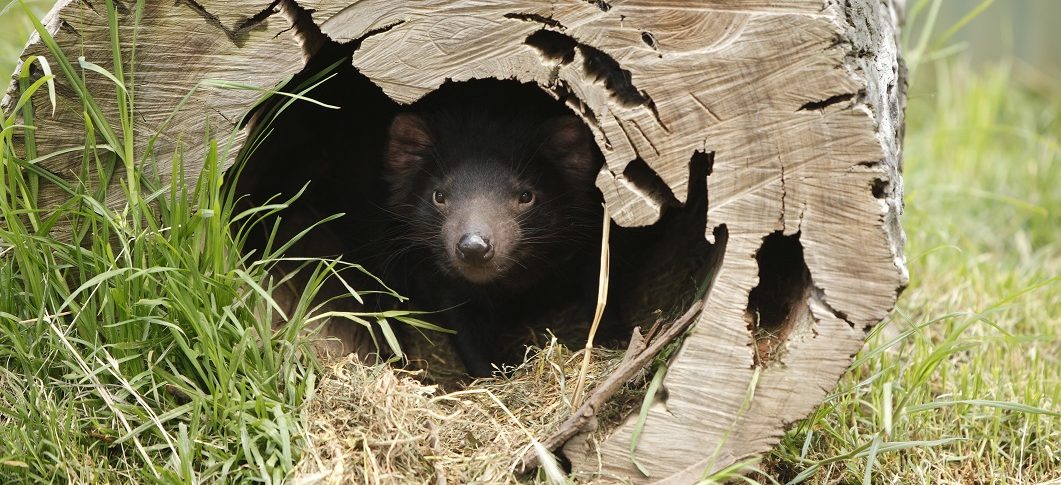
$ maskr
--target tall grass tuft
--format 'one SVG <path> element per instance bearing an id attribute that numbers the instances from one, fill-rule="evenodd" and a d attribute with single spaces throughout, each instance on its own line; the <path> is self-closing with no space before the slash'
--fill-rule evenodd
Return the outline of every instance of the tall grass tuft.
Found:
<path id="1" fill-rule="evenodd" d="M 316 310 L 311 303 L 327 277 L 348 265 L 333 261 L 311 262 L 304 270 L 313 272 L 298 301 L 286 312 L 270 295 L 280 282 L 270 271 L 291 241 L 270 241 L 264 254 L 245 255 L 242 243 L 248 231 L 265 216 L 286 208 L 288 200 L 237 213 L 233 194 L 223 189 L 223 161 L 247 156 L 234 153 L 234 134 L 204 133 L 203 143 L 210 147 L 196 185 L 186 185 L 180 151 L 171 161 L 174 175 L 166 182 L 140 169 L 156 162 L 132 126 L 136 115 L 132 63 L 119 43 L 115 8 L 108 0 L 114 57 L 110 71 L 87 59 L 73 65 L 34 17 L 35 28 L 51 51 L 50 59 L 25 59 L 52 68 L 80 97 L 85 109 L 85 145 L 70 153 L 81 153 L 83 170 L 76 181 L 62 181 L 39 167 L 32 126 L 34 93 L 52 88 L 53 76 L 24 77 L 15 109 L 0 124 L 0 483 L 47 481 L 84 483 L 258 481 L 275 484 L 289 476 L 306 444 L 301 406 L 312 395 L 316 381 L 316 368 L 302 331 Z M 108 119 L 86 87 L 84 78 L 111 78 L 118 103 L 118 119 Z M 60 184 L 70 197 L 57 207 L 41 207 L 35 197 L 41 183 Z M 115 210 L 104 204 L 110 177 L 120 175 L 125 205 Z"/>

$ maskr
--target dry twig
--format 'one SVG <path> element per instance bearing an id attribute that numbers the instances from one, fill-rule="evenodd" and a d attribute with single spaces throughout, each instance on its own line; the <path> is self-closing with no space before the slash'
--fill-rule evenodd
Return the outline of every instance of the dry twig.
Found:
<path id="1" fill-rule="evenodd" d="M 603 220 L 598 291 L 594 317 L 587 338 L 581 368 L 576 382 L 574 395 L 572 399 L 572 405 L 577 406 L 581 401 L 584 391 L 586 374 L 589 368 L 593 347 L 593 342 L 606 305 L 610 272 L 610 249 L 609 242 L 611 217 L 606 204 L 603 211 Z"/>
<path id="2" fill-rule="evenodd" d="M 665 328 L 660 335 L 647 346 L 638 329 L 634 330 L 626 355 L 619 367 L 597 386 L 582 405 L 552 434 L 540 443 L 548 450 L 555 450 L 580 433 L 592 428 L 596 423 L 597 411 L 627 382 L 654 359 L 666 345 L 678 339 L 695 321 L 703 306 L 703 300 L 697 300 L 684 314 Z M 526 472 L 538 465 L 537 456 L 532 450 L 523 455 L 519 471 Z"/>

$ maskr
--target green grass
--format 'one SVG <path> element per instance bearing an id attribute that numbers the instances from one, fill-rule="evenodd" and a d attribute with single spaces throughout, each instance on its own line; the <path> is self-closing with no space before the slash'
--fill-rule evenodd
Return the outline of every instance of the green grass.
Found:
<path id="1" fill-rule="evenodd" d="M 1061 231 L 1061 83 L 1030 67 L 1005 61 L 973 68 L 966 58 L 952 58 L 961 46 L 947 45 L 949 36 L 992 2 L 968 5 L 971 14 L 936 33 L 935 16 L 938 0 L 915 1 L 904 41 L 914 77 L 910 85 L 904 159 L 906 253 L 912 281 L 891 317 L 874 330 L 852 367 L 826 402 L 810 417 L 787 433 L 762 467 L 782 482 L 831 483 L 1038 483 L 1061 478 Z"/>
<path id="2" fill-rule="evenodd" d="M 202 134 L 214 147 L 197 189 L 130 176 L 124 190 L 141 187 L 121 211 L 106 210 L 98 202 L 103 196 L 81 184 L 70 186 L 71 200 L 51 217 L 39 211 L 32 198 L 35 172 L 15 148 L 12 129 L 0 138 L 0 481 L 165 482 L 198 481 L 284 481 L 303 447 L 302 403 L 314 390 L 315 366 L 304 358 L 305 342 L 298 334 L 312 310 L 304 301 L 278 331 L 267 325 L 276 311 L 266 291 L 275 284 L 267 269 L 284 248 L 269 248 L 260 264 L 249 264 L 240 251 L 241 232 L 264 213 L 236 214 L 220 183 L 217 161 L 226 158 L 227 135 Z M 921 63 L 911 87 L 905 154 L 907 256 L 912 280 L 893 317 L 878 327 L 833 395 L 812 416 L 792 429 L 761 467 L 780 481 L 803 480 L 814 483 L 1033 483 L 1061 477 L 1061 280 L 1061 214 L 1061 85 L 1056 81 L 1030 83 L 1023 70 L 1004 64 L 977 69 L 954 59 Z M 136 109 L 127 98 L 125 119 L 96 122 L 96 143 L 83 150 L 87 167 L 110 167 L 139 161 L 125 123 Z M 9 72 L 28 33 L 28 18 L 19 11 L 0 15 L 0 71 Z M 49 236 L 49 227 L 74 227 L 76 244 Z M 932 10 L 930 2 L 919 2 L 922 17 Z M 317 277 L 307 292 L 310 298 L 323 277 Z"/>
<path id="3" fill-rule="evenodd" d="M 28 18 L 23 14 L 16 1 L 0 0 L 0 76 L 3 76 L 0 91 L 7 89 L 7 77 L 14 69 L 20 54 L 33 28 Z M 26 0 L 26 4 L 30 6 L 38 16 L 43 15 L 54 2 L 46 0 Z M 5 8 L 9 9 L 4 12 Z"/>
<path id="4" fill-rule="evenodd" d="M 302 406 L 315 387 L 316 369 L 302 331 L 313 318 L 311 302 L 327 276 L 349 267 L 338 262 L 309 263 L 304 270 L 312 272 L 299 300 L 285 310 L 272 300 L 271 290 L 282 282 L 269 271 L 291 242 L 271 242 L 251 260 L 242 250 L 247 233 L 265 216 L 287 207 L 284 201 L 237 213 L 231 193 L 222 190 L 221 162 L 231 157 L 232 134 L 202 134 L 209 149 L 196 187 L 185 186 L 180 155 L 172 160 L 175 176 L 168 184 L 149 177 L 137 168 L 161 162 L 139 153 L 130 121 L 135 117 L 134 92 L 127 88 L 118 90 L 118 119 L 107 119 L 91 96 L 83 96 L 88 144 L 79 149 L 84 169 L 75 182 L 59 182 L 70 197 L 63 205 L 42 210 L 36 203 L 37 186 L 51 174 L 36 167 L 33 132 L 18 125 L 32 122 L 27 109 L 0 120 L 0 408 L 0 483 L 35 482 L 122 483 L 134 482 L 283 481 L 293 470 L 304 442 Z M 74 67 L 53 48 L 49 63 L 78 93 L 86 90 L 81 76 L 110 75 L 129 87 L 134 73 L 117 61 L 112 74 L 90 64 Z M 120 179 L 126 206 L 115 209 L 103 206 L 109 179 L 129 167 Z M 50 75 L 35 82 L 22 81 L 20 102 L 29 102 L 34 91 L 50 89 Z"/>
<path id="5" fill-rule="evenodd" d="M 1057 83 L 1032 91 L 1009 65 L 994 65 L 976 71 L 960 61 L 925 65 L 910 93 L 905 158 L 907 257 L 912 280 L 892 317 L 877 329 L 831 398 L 814 415 L 789 433 L 767 461 L 770 469 L 787 481 L 813 471 L 808 483 L 1036 483 L 1061 477 L 1061 273 L 1061 146 L 1061 86 Z"/>

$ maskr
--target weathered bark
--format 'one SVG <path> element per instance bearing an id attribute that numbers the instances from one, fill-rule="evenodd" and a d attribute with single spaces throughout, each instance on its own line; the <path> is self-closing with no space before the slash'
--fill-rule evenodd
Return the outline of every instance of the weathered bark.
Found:
<path id="1" fill-rule="evenodd" d="M 535 83 L 571 105 L 593 130 L 608 164 L 596 180 L 617 223 L 626 227 L 653 224 L 669 204 L 687 202 L 691 159 L 711 156 L 705 236 L 711 241 L 720 227 L 729 235 L 700 317 L 676 355 L 641 434 L 636 456 L 653 475 L 645 478 L 630 461 L 628 449 L 635 416 L 617 428 L 595 450 L 573 444 L 564 450 L 578 472 L 630 477 L 637 482 L 684 483 L 774 445 L 788 424 L 807 415 L 834 386 L 871 327 L 886 316 L 907 280 L 898 217 L 902 210 L 901 155 L 905 79 L 895 40 L 901 0 L 752 0 L 474 1 L 315 0 L 148 2 L 136 57 L 137 129 L 152 134 L 188 91 L 207 78 L 271 87 L 303 68 L 303 49 L 314 53 L 323 40 L 306 27 L 310 21 L 340 44 L 364 37 L 352 63 L 397 102 L 411 103 L 449 79 L 510 78 Z M 160 161 L 182 148 L 190 183 L 199 170 L 206 126 L 232 128 L 258 93 L 201 87 L 178 112 L 154 149 Z M 69 54 L 109 66 L 110 50 L 99 2 L 61 2 L 48 17 L 48 27 Z M 37 138 L 41 154 L 82 143 L 81 108 L 68 89 L 60 89 L 60 106 L 52 118 L 40 94 Z M 75 172 L 74 159 L 56 158 L 43 165 L 63 177 Z M 89 75 L 93 90 L 103 98 L 114 89 L 103 77 Z M 35 38 L 25 54 L 46 54 Z M 54 202 L 63 194 L 50 190 L 43 195 Z M 291 18 L 304 22 L 290 36 Z M 131 13 L 123 13 L 123 26 L 131 25 Z M 109 204 L 122 204 L 115 189 Z"/>
<path id="2" fill-rule="evenodd" d="M 190 186 L 194 186 L 207 151 L 206 136 L 230 133 L 261 93 L 255 91 L 203 86 L 202 81 L 223 81 L 271 88 L 302 68 L 302 52 L 296 40 L 282 34 L 291 24 L 268 2 L 147 2 L 139 32 L 135 63 L 136 128 L 140 154 L 151 136 L 173 115 L 156 143 L 153 154 L 167 181 L 172 153 L 180 148 L 188 165 L 184 174 Z M 44 19 L 45 26 L 75 66 L 79 55 L 114 72 L 106 13 L 102 2 L 60 1 Z M 84 144 L 85 123 L 80 100 L 61 76 L 57 80 L 58 106 L 53 117 L 45 93 L 41 91 L 35 100 L 38 109 L 36 139 L 41 154 Z M 91 91 L 117 130 L 118 117 L 114 100 L 115 85 L 103 76 L 89 72 L 85 76 Z M 41 166 L 62 177 L 72 179 L 80 170 L 80 153 L 50 160 Z M 133 6 L 115 2 L 119 7 L 120 37 L 127 40 L 133 39 Z M 22 56 L 37 55 L 51 57 L 46 47 L 34 34 Z M 64 199 L 67 194 L 44 186 L 40 203 L 46 207 Z M 109 190 L 107 202 L 113 207 L 124 204 L 122 190 Z M 122 177 L 120 169 L 113 179 L 115 187 Z M 130 51 L 126 48 L 122 57 L 129 63 Z M 6 112 L 9 100 L 2 102 Z M 240 135 L 236 146 L 244 140 Z"/>

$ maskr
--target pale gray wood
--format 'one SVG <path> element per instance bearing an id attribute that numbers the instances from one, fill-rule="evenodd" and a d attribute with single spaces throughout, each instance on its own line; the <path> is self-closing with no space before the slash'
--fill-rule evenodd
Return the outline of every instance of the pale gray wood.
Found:
<path id="1" fill-rule="evenodd" d="M 272 88 L 304 66 L 297 41 L 284 33 L 292 24 L 267 3 L 162 1 L 148 1 L 145 8 L 134 65 L 136 105 L 137 154 L 141 153 L 149 137 L 157 132 L 176 109 L 175 115 L 160 135 L 154 150 L 165 183 L 168 179 L 173 152 L 182 149 L 187 182 L 194 184 L 208 148 L 205 141 L 208 134 L 225 141 L 261 92 L 203 86 L 199 83 L 209 80 Z M 82 2 L 76 1 L 59 2 L 46 17 L 46 26 L 76 68 L 78 55 L 114 72 L 107 20 L 103 2 Z M 52 117 L 45 89 L 33 96 L 37 107 L 36 117 L 38 152 L 43 154 L 85 143 L 81 103 L 62 78 L 57 78 L 58 108 Z M 115 86 L 102 75 L 86 73 L 90 89 L 116 131 L 120 130 L 114 98 Z M 80 152 L 52 159 L 40 164 L 45 168 L 71 181 L 80 167 Z M 120 38 L 132 39 L 133 14 L 131 4 L 119 10 Z M 41 194 L 42 205 L 47 206 L 63 201 L 67 194 L 44 185 Z M 106 200 L 110 207 L 121 207 L 125 200 L 116 183 L 123 177 L 120 169 Z M 53 56 L 34 34 L 21 58 L 31 55 Z M 241 130 L 234 139 L 237 150 L 245 135 Z M 232 150 L 225 167 L 232 162 L 236 150 Z M 122 54 L 127 61 L 130 51 L 127 45 Z M 181 100 L 194 90 L 178 111 Z M 50 61 L 54 71 L 58 72 L 57 62 Z M 10 100 L 3 103 L 5 113 Z"/>

